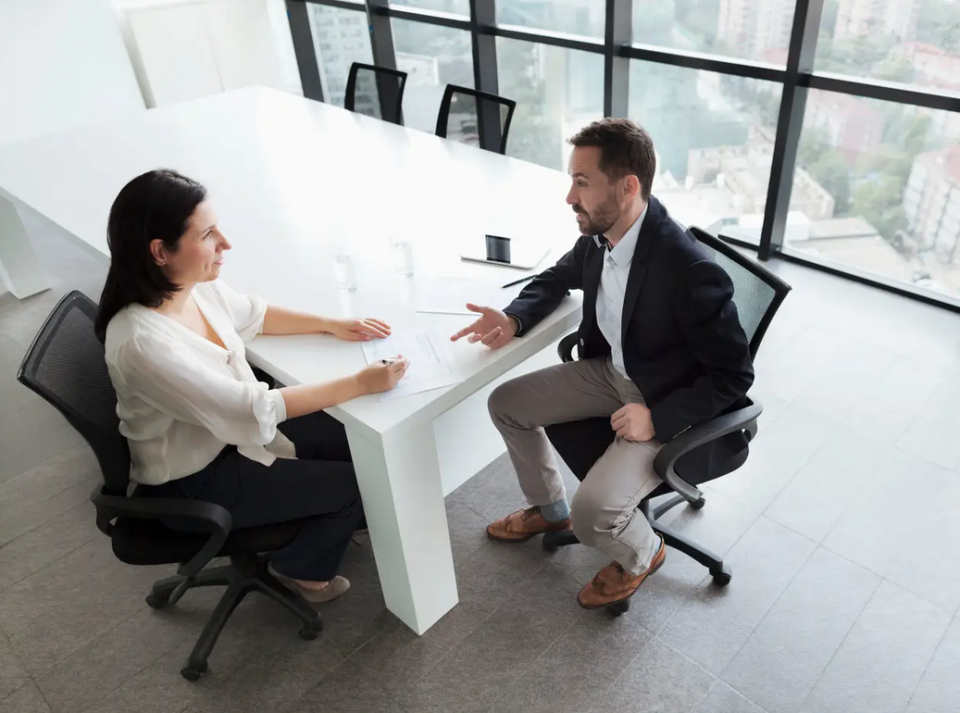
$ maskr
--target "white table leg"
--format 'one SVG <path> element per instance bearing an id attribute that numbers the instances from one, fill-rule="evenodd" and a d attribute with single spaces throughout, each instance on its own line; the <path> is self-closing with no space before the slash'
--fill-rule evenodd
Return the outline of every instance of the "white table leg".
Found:
<path id="1" fill-rule="evenodd" d="M 38 259 L 30 242 L 26 231 L 14 204 L 0 195 L 0 278 L 11 293 L 21 300 L 49 288 L 49 280 Z"/>
<path id="2" fill-rule="evenodd" d="M 346 431 L 356 470 L 386 606 L 394 614 L 418 634 L 422 635 L 458 602 L 457 588 L 433 427 L 429 426 L 383 440 L 372 438 L 347 424 Z"/>

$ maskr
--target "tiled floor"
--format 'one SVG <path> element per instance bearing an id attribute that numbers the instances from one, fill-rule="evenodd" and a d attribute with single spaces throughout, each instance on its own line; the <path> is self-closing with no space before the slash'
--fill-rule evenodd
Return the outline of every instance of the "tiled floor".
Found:
<path id="1" fill-rule="evenodd" d="M 104 270 L 54 237 L 40 235 L 39 246 L 58 282 L 54 290 L 24 302 L 0 296 L 0 711 L 25 712 L 340 711 L 410 713 L 485 711 L 731 713 L 957 713 L 960 704 L 960 317 L 791 265 L 774 266 L 795 287 L 760 351 L 756 392 L 767 408 L 748 465 L 708 487 L 706 509 L 674 511 L 674 525 L 726 555 L 735 575 L 728 589 L 716 589 L 701 568 L 674 551 L 620 620 L 578 609 L 576 591 L 605 561 L 581 546 L 546 555 L 535 542 L 513 547 L 494 545 L 482 533 L 488 520 L 520 504 L 510 465 L 501 458 L 451 496 L 447 502 L 462 603 L 424 637 L 416 638 L 384 610 L 369 546 L 352 547 L 345 568 L 355 588 L 324 611 L 328 629 L 315 643 L 302 642 L 289 615 L 258 597 L 243 602 L 214 652 L 210 673 L 195 685 L 180 679 L 179 670 L 219 592 L 191 592 L 171 611 L 152 612 L 143 599 L 151 581 L 168 572 L 120 565 L 97 530 L 87 496 L 98 477 L 96 463 L 80 441 L 52 410 L 14 382 L 14 368 L 37 327 L 60 293 L 77 286 L 96 297 Z"/>

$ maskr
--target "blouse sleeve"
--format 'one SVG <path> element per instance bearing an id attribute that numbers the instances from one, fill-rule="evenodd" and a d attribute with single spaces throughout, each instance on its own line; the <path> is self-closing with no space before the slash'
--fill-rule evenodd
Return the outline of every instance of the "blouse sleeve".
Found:
<path id="1" fill-rule="evenodd" d="M 236 331 L 244 342 L 248 342 L 258 335 L 262 330 L 267 308 L 267 304 L 262 297 L 255 295 L 244 295 L 234 290 L 220 280 L 216 280 L 211 285 L 227 315 L 231 320 Z"/>
<path id="2" fill-rule="evenodd" d="M 116 366 L 129 390 L 162 412 L 181 421 L 206 428 L 223 442 L 239 446 L 265 445 L 273 441 L 277 433 L 277 426 L 286 419 L 285 401 L 279 390 L 268 389 L 265 383 L 239 381 L 218 373 L 173 344 L 162 340 L 141 335 L 130 339 L 118 349 Z"/>

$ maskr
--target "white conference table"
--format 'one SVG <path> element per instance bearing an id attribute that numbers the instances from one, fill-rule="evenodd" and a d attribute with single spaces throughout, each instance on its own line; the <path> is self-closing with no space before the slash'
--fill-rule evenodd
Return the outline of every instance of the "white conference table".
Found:
<path id="1" fill-rule="evenodd" d="M 0 273 L 13 293 L 22 298 L 49 285 L 16 211 L 32 211 L 104 263 L 109 259 L 105 231 L 109 208 L 122 186 L 134 176 L 157 167 L 172 167 L 206 185 L 233 250 L 227 253 L 221 278 L 240 291 L 260 294 L 270 303 L 332 316 L 375 316 L 390 321 L 395 331 L 426 327 L 449 335 L 469 322 L 466 316 L 417 313 L 413 308 L 417 292 L 432 275 L 486 277 L 504 282 L 524 275 L 513 269 L 461 262 L 459 254 L 464 242 L 492 233 L 541 242 L 552 251 L 538 267 L 544 269 L 570 248 L 578 236 L 572 213 L 564 201 L 569 179 L 561 173 L 259 86 L 155 110 L 139 116 L 0 147 Z M 364 396 L 328 411 L 345 426 L 354 458 L 386 607 L 420 635 L 458 602 L 433 423 L 438 417 L 576 328 L 582 299 L 577 292 L 528 335 L 495 352 L 462 341 L 452 345 L 453 358 L 465 379 L 460 384 L 389 401 Z M 287 384 L 319 382 L 353 374 L 365 364 L 360 346 L 321 335 L 257 338 L 247 347 L 250 360 Z M 359 288 L 350 294 L 338 290 L 334 275 L 334 250 L 344 244 L 354 252 Z M 389 238 L 395 234 L 413 241 L 415 276 L 404 279 L 393 270 Z M 471 449 L 469 428 L 461 437 L 463 449 Z"/>

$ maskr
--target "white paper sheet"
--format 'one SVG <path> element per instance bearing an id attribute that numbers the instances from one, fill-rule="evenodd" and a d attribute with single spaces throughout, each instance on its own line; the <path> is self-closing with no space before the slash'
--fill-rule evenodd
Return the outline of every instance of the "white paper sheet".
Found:
<path id="1" fill-rule="evenodd" d="M 501 285 L 525 277 L 522 273 L 500 283 L 487 279 L 456 277 L 435 277 L 418 286 L 416 311 L 421 312 L 472 315 L 476 315 L 465 307 L 467 302 L 499 309 L 506 307 L 519 293 L 527 283 L 501 289 Z"/>
<path id="2" fill-rule="evenodd" d="M 363 343 L 362 347 L 367 364 L 372 364 L 382 359 L 395 357 L 400 354 L 407 358 L 410 362 L 405 375 L 394 389 L 380 394 L 381 402 L 463 382 L 463 378 L 452 357 L 449 339 L 431 331 L 414 329 L 397 332 L 386 338 Z"/>

